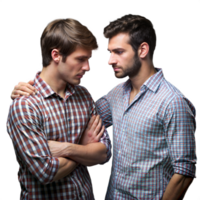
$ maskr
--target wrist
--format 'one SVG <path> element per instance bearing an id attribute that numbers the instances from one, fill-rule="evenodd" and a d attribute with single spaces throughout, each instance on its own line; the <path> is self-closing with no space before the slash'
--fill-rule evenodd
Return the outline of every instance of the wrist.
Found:
<path id="1" fill-rule="evenodd" d="M 62 153 L 63 157 L 70 157 L 73 151 L 73 147 L 72 143 L 66 142 L 64 142 L 63 145 L 63 149 Z"/>

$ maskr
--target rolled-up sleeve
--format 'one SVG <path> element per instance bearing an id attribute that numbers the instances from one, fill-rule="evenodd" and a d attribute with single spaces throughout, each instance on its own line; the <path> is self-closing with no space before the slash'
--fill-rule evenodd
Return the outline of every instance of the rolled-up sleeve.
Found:
<path id="1" fill-rule="evenodd" d="M 111 126 L 112 124 L 112 115 L 110 107 L 109 101 L 107 96 L 103 96 L 103 97 L 99 99 L 96 103 L 97 108 L 98 112 L 100 115 L 103 121 L 103 124 L 107 127 Z"/>
<path id="2" fill-rule="evenodd" d="M 35 105 L 31 102 L 26 99 L 21 98 L 14 101 L 10 108 L 7 124 L 7 130 L 12 140 L 17 155 L 24 166 L 27 167 L 31 174 L 35 176 L 42 184 L 47 184 L 53 181 L 53 179 L 58 169 L 59 165 L 59 159 L 52 157 L 49 149 L 46 136 L 42 129 L 42 122 L 41 115 Z"/>
<path id="3" fill-rule="evenodd" d="M 195 121 L 195 110 L 192 104 L 186 98 L 180 97 L 175 97 L 170 103 L 167 108 L 164 121 L 165 133 L 170 155 L 174 169 L 174 173 L 181 174 L 186 176 L 195 177 L 196 152 L 195 141 L 195 134 L 194 136 L 196 126 Z"/>

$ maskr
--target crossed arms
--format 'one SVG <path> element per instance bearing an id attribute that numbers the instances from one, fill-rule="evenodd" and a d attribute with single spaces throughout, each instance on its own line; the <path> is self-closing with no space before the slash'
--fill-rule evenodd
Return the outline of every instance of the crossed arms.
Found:
<path id="1" fill-rule="evenodd" d="M 65 142 L 48 141 L 48 143 L 51 153 L 53 157 L 57 157 L 59 160 L 59 167 L 57 172 L 55 176 L 54 177 L 53 181 L 59 180 L 61 178 L 68 175 L 69 174 L 77 167 L 78 163 L 83 164 L 81 165 L 91 166 L 96 164 L 103 163 L 110 158 L 107 157 L 107 149 L 105 145 L 99 142 L 100 139 L 103 135 L 105 128 L 101 126 L 101 120 L 98 114 L 98 116 L 97 116 L 92 116 L 92 117 L 81 139 L 81 140 L 80 144 L 76 144 Z M 68 159 L 65 158 L 67 157 Z"/>
<path id="2" fill-rule="evenodd" d="M 78 164 L 87 165 L 93 165 L 106 162 L 110 157 L 110 141 L 104 128 L 101 124 L 101 120 L 99 116 L 93 116 L 83 134 L 79 145 L 66 142 L 62 142 L 48 141 L 46 136 L 41 127 L 41 114 L 35 103 L 23 97 L 22 98 L 15 100 L 12 106 L 11 106 L 7 125 L 8 131 L 13 142 L 18 159 L 22 163 L 27 167 L 31 174 L 35 176 L 41 183 L 46 184 L 64 177 L 68 175 L 76 168 Z"/>

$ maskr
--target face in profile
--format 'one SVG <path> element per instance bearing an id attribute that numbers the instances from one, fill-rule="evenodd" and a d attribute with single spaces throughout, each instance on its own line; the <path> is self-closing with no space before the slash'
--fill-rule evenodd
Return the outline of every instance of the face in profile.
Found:
<path id="1" fill-rule="evenodd" d="M 84 76 L 85 72 L 90 70 L 89 63 L 89 59 L 92 55 L 92 50 L 88 50 L 80 47 L 77 47 L 75 51 L 66 57 L 66 59 L 64 63 L 61 58 L 58 65 L 58 69 L 59 79 L 62 79 L 64 82 L 69 83 L 73 85 L 78 85 L 80 82 L 82 77 Z"/>
<path id="2" fill-rule="evenodd" d="M 131 45 L 128 43 L 129 39 L 129 34 L 127 33 L 120 33 L 114 36 L 109 40 L 108 49 L 110 52 L 111 53 L 110 58 L 108 63 L 113 67 L 115 74 L 116 77 L 118 78 L 122 78 L 128 76 L 131 78 L 137 75 L 141 67 L 141 63 L 137 54 L 133 49 Z"/>

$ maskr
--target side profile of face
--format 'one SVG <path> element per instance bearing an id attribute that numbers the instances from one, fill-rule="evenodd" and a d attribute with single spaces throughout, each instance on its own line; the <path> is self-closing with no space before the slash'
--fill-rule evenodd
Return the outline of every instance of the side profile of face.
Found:
<path id="1" fill-rule="evenodd" d="M 63 62 L 61 58 L 59 61 L 58 66 L 58 75 L 60 80 L 61 78 L 64 82 L 69 83 L 73 85 L 77 85 L 80 83 L 81 79 L 85 73 L 85 72 L 90 70 L 89 63 L 89 59 L 92 55 L 92 50 L 88 50 L 81 47 L 77 47 L 75 51 L 68 56 L 67 57 L 65 62 Z"/>
<path id="2" fill-rule="evenodd" d="M 108 62 L 110 66 L 111 64 L 114 70 L 115 74 L 115 76 L 118 78 L 122 78 L 128 76 L 131 78 L 137 75 L 141 67 L 141 63 L 137 54 L 137 52 L 135 52 L 130 44 L 128 43 L 129 39 L 129 34 L 127 33 L 120 33 L 114 36 L 109 40 L 108 49 L 110 52 L 111 53 L 109 61 Z"/>

